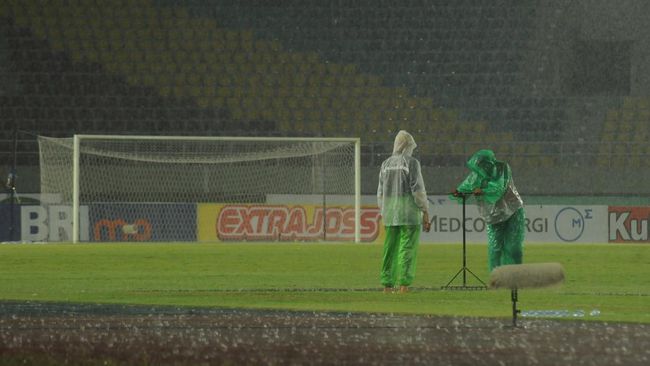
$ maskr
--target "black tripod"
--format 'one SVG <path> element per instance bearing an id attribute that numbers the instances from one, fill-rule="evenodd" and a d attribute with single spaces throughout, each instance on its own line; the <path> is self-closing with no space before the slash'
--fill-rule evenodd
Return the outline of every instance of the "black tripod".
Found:
<path id="1" fill-rule="evenodd" d="M 487 289 L 486 284 L 467 267 L 466 262 L 466 197 L 472 195 L 472 193 L 465 193 L 455 192 L 454 194 L 461 197 L 462 201 L 462 231 L 463 229 L 462 238 L 462 267 L 447 284 L 440 288 L 444 290 L 482 290 Z M 479 281 L 482 285 L 472 285 L 474 286 L 467 285 L 467 273 L 471 274 L 475 279 Z M 462 285 L 450 285 L 462 272 Z"/>

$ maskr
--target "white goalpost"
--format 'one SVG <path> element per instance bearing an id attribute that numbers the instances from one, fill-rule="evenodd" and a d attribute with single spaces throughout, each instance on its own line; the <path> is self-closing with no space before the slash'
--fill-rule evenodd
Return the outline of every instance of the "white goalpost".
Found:
<path id="1" fill-rule="evenodd" d="M 74 243 L 83 241 L 361 241 L 360 138 L 317 138 L 105 135 L 75 135 L 71 138 L 39 137 L 41 180 L 41 193 L 59 196 L 58 206 L 70 208 L 71 234 L 68 239 Z"/>

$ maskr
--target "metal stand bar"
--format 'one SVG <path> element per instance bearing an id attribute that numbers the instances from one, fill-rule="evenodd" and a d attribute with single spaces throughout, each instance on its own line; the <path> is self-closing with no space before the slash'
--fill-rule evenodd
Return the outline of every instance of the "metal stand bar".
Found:
<path id="1" fill-rule="evenodd" d="M 448 290 L 482 290 L 487 289 L 487 285 L 467 267 L 466 254 L 466 197 L 471 194 L 465 194 L 461 193 L 462 203 L 462 267 L 452 278 L 446 285 L 441 287 L 441 289 Z M 471 274 L 481 285 L 477 285 L 471 286 L 467 285 L 467 273 Z M 451 284 L 462 272 L 462 286 L 452 286 Z"/>

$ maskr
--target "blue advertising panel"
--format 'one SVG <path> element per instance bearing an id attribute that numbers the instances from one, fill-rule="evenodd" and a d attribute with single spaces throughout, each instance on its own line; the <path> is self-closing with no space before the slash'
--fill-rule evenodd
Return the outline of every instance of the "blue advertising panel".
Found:
<path id="1" fill-rule="evenodd" d="M 139 241 L 143 242 L 158 241 L 196 241 L 196 204 L 158 203 L 126 203 L 122 204 L 89 204 L 89 241 Z"/>
<path id="2" fill-rule="evenodd" d="M 0 242 L 11 241 L 19 241 L 21 235 L 20 222 L 20 205 L 16 204 L 12 205 L 2 203 L 4 204 L 0 204 Z M 13 208 L 13 214 L 12 211 L 12 206 Z"/>

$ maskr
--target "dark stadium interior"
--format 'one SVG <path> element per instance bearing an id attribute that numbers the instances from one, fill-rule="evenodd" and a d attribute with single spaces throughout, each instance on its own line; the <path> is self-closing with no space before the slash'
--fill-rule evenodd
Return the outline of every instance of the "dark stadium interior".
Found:
<path id="1" fill-rule="evenodd" d="M 419 144 L 418 155 L 432 180 L 449 175 L 449 183 L 457 179 L 466 158 L 479 147 L 490 147 L 514 167 L 526 194 L 641 194 L 649 189 L 636 185 L 637 177 L 613 184 L 601 172 L 637 172 L 648 166 L 650 125 L 649 42 L 645 2 L 630 0 L 614 5 L 606 1 L 545 1 L 413 0 L 398 2 L 361 0 L 325 2 L 313 1 L 165 0 L 149 1 L 53 1 L 43 5 L 39 2 L 11 0 L 0 4 L 0 164 L 8 171 L 13 159 L 13 130 L 20 129 L 17 154 L 22 192 L 38 192 L 38 147 L 34 135 L 68 137 L 77 134 L 106 134 L 231 136 L 328 136 L 361 137 L 363 146 L 364 193 L 373 193 L 377 165 L 391 150 L 392 140 L 399 129 L 411 130 Z M 539 175 L 553 174 L 559 183 L 550 186 L 537 183 Z M 592 183 L 589 190 L 578 185 L 586 173 Z M 444 182 L 433 190 L 444 192 L 448 184 Z"/>

